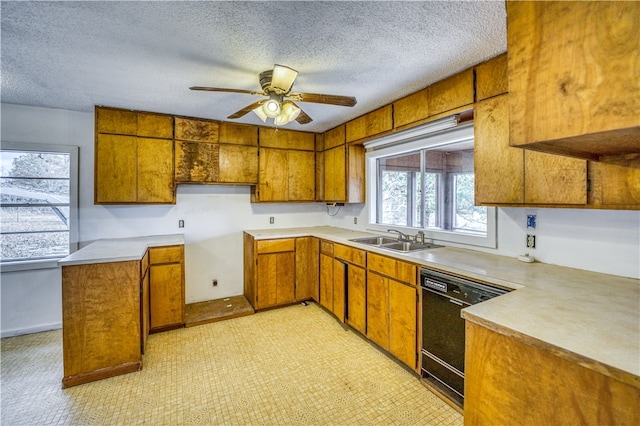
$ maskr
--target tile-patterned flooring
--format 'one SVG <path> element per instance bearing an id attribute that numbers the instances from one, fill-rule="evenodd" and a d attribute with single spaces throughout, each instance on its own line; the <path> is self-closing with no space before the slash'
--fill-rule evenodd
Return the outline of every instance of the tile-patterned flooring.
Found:
<path id="1" fill-rule="evenodd" d="M 224 321 L 150 335 L 142 371 L 65 389 L 61 388 L 62 370 L 61 330 L 1 339 L 0 420 L 1 425 L 124 425 L 139 424 L 162 425 L 462 425 L 462 416 L 422 386 L 416 376 L 402 367 L 354 332 L 340 324 L 320 307 L 313 303 L 306 306 L 297 305 Z"/>

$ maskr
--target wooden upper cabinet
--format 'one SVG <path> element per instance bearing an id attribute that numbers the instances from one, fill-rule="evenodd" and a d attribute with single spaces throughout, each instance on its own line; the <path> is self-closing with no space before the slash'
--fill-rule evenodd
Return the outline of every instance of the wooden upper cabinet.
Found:
<path id="1" fill-rule="evenodd" d="M 220 123 L 212 120 L 175 117 L 175 179 L 177 183 L 217 183 L 219 178 L 219 149 L 218 140 Z"/>
<path id="2" fill-rule="evenodd" d="M 360 140 L 361 139 L 374 136 L 393 129 L 393 124 L 392 105 L 387 105 L 383 107 L 368 113 L 346 123 L 346 142 L 348 143 Z"/>
<path id="3" fill-rule="evenodd" d="M 259 146 L 262 148 L 273 148 L 290 149 L 310 151 L 315 151 L 315 133 L 295 131 L 283 129 L 279 129 L 260 127 L 259 130 Z"/>
<path id="4" fill-rule="evenodd" d="M 252 195 L 252 202 L 303 201 L 315 201 L 315 152 L 266 148 L 259 148 L 259 165 L 258 184 Z"/>
<path id="5" fill-rule="evenodd" d="M 137 138 L 137 202 L 142 203 L 175 203 L 174 162 L 173 155 L 174 153 L 172 140 L 163 139 Z"/>
<path id="6" fill-rule="evenodd" d="M 315 152 L 289 150 L 287 154 L 287 201 L 315 201 Z"/>
<path id="7" fill-rule="evenodd" d="M 524 159 L 525 175 L 525 203 L 529 204 L 582 205 L 587 205 L 587 161 L 563 156 L 531 151 L 525 151 Z"/>
<path id="8" fill-rule="evenodd" d="M 640 20 L 640 3 L 607 1 L 599 2 L 534 2 L 507 1 L 508 70 L 510 99 L 510 145 L 585 158 L 606 161 L 606 156 L 640 153 L 640 79 L 637 74 L 640 60 L 640 38 L 637 33 Z"/>
<path id="9" fill-rule="evenodd" d="M 97 134 L 95 150 L 95 179 L 94 202 L 98 204 L 119 203 L 129 203 L 137 201 L 137 138 L 133 136 L 128 136 L 105 134 Z"/>
<path id="10" fill-rule="evenodd" d="M 324 145 L 322 150 L 330 149 L 340 145 L 344 145 L 346 141 L 346 125 L 341 125 L 324 133 Z"/>
<path id="11" fill-rule="evenodd" d="M 473 69 L 468 69 L 445 79 L 435 83 L 428 87 L 427 97 L 429 117 L 464 106 L 473 104 L 474 100 L 474 88 Z"/>
<path id="12" fill-rule="evenodd" d="M 258 127 L 250 125 L 246 125 L 226 122 L 221 122 L 219 128 L 219 142 L 222 143 L 242 145 L 257 146 L 258 144 Z"/>
<path id="13" fill-rule="evenodd" d="M 398 128 L 411 123 L 428 118 L 429 117 L 428 98 L 428 89 L 426 88 L 398 100 L 393 103 L 393 119 L 394 127 Z"/>
<path id="14" fill-rule="evenodd" d="M 617 161 L 618 164 L 598 162 L 588 162 L 588 168 L 590 183 L 589 203 L 595 207 L 605 208 L 626 209 L 640 209 L 640 156 L 631 154 L 626 156 L 620 156 Z"/>
<path id="15" fill-rule="evenodd" d="M 128 110 L 117 109 L 105 107 L 95 107 L 96 133 L 104 133 L 124 135 L 137 135 L 137 127 L 138 123 L 137 112 Z"/>
<path id="16" fill-rule="evenodd" d="M 185 141 L 195 141 L 213 143 L 218 143 L 219 128 L 219 124 L 217 121 L 202 119 L 178 117 L 175 117 L 175 139 Z"/>
<path id="17" fill-rule="evenodd" d="M 503 95 L 484 100 L 475 104 L 474 117 L 474 162 L 475 184 L 475 203 L 479 205 L 508 204 L 518 204 L 524 202 L 524 149 L 509 147 L 508 95 Z"/>
<path id="18" fill-rule="evenodd" d="M 257 146 L 225 144 L 220 143 L 219 146 L 218 176 L 217 183 L 240 184 L 256 184 L 258 181 L 258 150 Z"/>
<path id="19" fill-rule="evenodd" d="M 324 194 L 323 201 L 331 202 L 360 203 L 364 202 L 365 198 L 365 151 L 363 146 L 359 145 L 342 145 L 326 150 L 323 155 L 324 163 L 323 171 L 324 175 L 322 180 Z"/>
<path id="20" fill-rule="evenodd" d="M 476 101 L 479 101 L 508 92 L 507 61 L 507 53 L 502 54 L 480 64 L 475 67 L 476 81 Z"/>
<path id="21" fill-rule="evenodd" d="M 172 139 L 174 130 L 173 121 L 173 117 L 169 115 L 165 115 L 139 112 L 137 114 L 137 136 L 168 139 Z"/>

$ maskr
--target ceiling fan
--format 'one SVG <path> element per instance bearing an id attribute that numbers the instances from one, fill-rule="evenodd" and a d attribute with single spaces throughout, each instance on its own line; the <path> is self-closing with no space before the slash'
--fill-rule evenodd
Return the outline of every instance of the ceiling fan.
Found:
<path id="1" fill-rule="evenodd" d="M 296 70 L 286 66 L 275 64 L 273 70 L 267 70 L 259 73 L 259 80 L 263 91 L 253 91 L 247 90 L 196 86 L 190 87 L 190 90 L 242 93 L 258 96 L 266 96 L 267 98 L 255 102 L 228 116 L 229 119 L 237 119 L 252 111 L 265 122 L 267 118 L 273 118 L 276 125 L 285 125 L 295 120 L 300 124 L 307 124 L 313 120 L 294 102 L 309 102 L 353 107 L 357 102 L 355 97 L 319 94 L 291 92 L 293 84 L 298 74 Z"/>

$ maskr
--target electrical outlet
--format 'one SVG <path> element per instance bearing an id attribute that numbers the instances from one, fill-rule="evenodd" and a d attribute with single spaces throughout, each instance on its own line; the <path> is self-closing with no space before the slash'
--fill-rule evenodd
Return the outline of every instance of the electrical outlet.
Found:
<path id="1" fill-rule="evenodd" d="M 184 220 L 179 220 L 179 228 L 184 228 Z"/>
<path id="2" fill-rule="evenodd" d="M 269 222 L 270 220 L 270 224 L 274 224 L 274 217 L 270 217 Z"/>
<path id="3" fill-rule="evenodd" d="M 218 284 L 218 280 L 217 279 L 213 279 L 212 284 L 215 288 Z"/>
<path id="4" fill-rule="evenodd" d="M 353 222 L 355 224 L 357 224 L 357 217 L 354 217 Z"/>
<path id="5" fill-rule="evenodd" d="M 527 234 L 526 247 L 529 248 L 535 248 L 536 244 L 536 239 L 535 235 L 529 234 Z"/>

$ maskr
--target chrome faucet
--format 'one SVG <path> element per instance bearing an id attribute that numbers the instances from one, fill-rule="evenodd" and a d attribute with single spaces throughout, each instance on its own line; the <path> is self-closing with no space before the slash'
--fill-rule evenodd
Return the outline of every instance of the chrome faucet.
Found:
<path id="1" fill-rule="evenodd" d="M 425 235 L 423 231 L 418 231 L 417 235 L 414 236 L 414 240 L 416 243 L 420 242 L 421 244 L 425 244 Z"/>
<path id="2" fill-rule="evenodd" d="M 394 232 L 399 234 L 399 240 L 402 241 L 410 241 L 410 236 L 400 231 L 392 229 L 388 229 L 387 232 Z"/>

